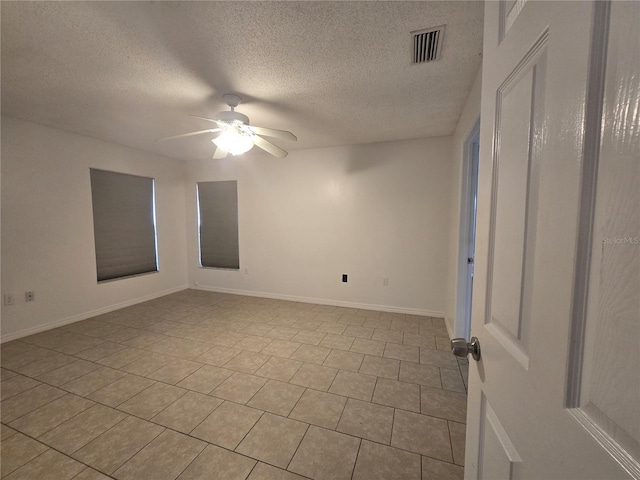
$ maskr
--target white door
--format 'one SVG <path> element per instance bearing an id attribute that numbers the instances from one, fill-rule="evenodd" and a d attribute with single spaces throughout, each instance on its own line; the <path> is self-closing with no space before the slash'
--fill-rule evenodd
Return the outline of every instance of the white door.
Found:
<path id="1" fill-rule="evenodd" d="M 465 479 L 598 479 L 639 478 L 640 400 L 640 183 L 639 2 L 590 2 L 486 1 L 478 204 L 472 335 L 480 338 L 481 360 L 470 362 Z"/>

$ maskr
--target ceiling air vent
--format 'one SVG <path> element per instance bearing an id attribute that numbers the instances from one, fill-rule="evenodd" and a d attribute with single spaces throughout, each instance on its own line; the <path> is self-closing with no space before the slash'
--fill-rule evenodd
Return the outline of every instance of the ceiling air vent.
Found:
<path id="1" fill-rule="evenodd" d="M 413 40 L 413 63 L 416 64 L 435 61 L 440 59 L 445 27 L 444 25 L 436 27 L 412 32 Z"/>

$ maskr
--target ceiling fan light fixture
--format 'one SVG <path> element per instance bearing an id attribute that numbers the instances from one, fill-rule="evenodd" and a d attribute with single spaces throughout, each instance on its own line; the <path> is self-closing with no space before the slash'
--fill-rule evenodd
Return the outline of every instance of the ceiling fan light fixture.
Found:
<path id="1" fill-rule="evenodd" d="M 232 155 L 239 155 L 247 152 L 253 148 L 254 144 L 254 139 L 252 134 L 240 131 L 238 129 L 230 128 L 211 141 L 220 149 L 228 152 Z"/>
<path id="2" fill-rule="evenodd" d="M 249 118 L 245 115 L 235 111 L 235 107 L 240 104 L 240 98 L 236 95 L 229 94 L 223 96 L 223 99 L 232 110 L 218 113 L 218 118 L 209 118 L 196 115 L 191 116 L 216 124 L 217 128 L 203 130 L 167 137 L 159 140 L 176 139 L 198 135 L 221 132 L 219 136 L 211 141 L 216 145 L 212 159 L 223 159 L 229 154 L 236 156 L 247 152 L 255 146 L 273 156 L 279 158 L 287 157 L 287 151 L 263 137 L 270 137 L 293 141 L 297 141 L 297 137 L 292 133 L 287 131 L 250 125 Z"/>

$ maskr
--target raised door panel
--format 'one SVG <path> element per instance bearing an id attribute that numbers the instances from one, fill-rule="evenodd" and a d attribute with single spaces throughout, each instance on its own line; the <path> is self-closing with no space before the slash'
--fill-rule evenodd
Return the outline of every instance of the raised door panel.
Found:
<path id="1" fill-rule="evenodd" d="M 535 259 L 535 246 L 538 186 L 538 155 L 540 138 L 536 134 L 544 117 L 544 77 L 545 73 L 547 33 L 545 32 L 525 55 L 497 90 L 495 124 L 496 137 L 494 143 L 489 255 L 487 286 L 487 309 L 485 321 L 489 330 L 523 367 L 528 368 L 529 334 L 531 326 L 530 293 L 532 289 L 533 263 Z"/>

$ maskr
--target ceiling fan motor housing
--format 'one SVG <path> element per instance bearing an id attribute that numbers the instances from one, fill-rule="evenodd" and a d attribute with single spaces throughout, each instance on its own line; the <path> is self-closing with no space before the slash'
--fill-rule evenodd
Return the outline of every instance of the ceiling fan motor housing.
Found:
<path id="1" fill-rule="evenodd" d="M 241 113 L 233 111 L 225 111 L 218 114 L 218 120 L 220 121 L 229 123 L 238 122 L 242 123 L 249 126 L 249 118 L 245 115 Z"/>

